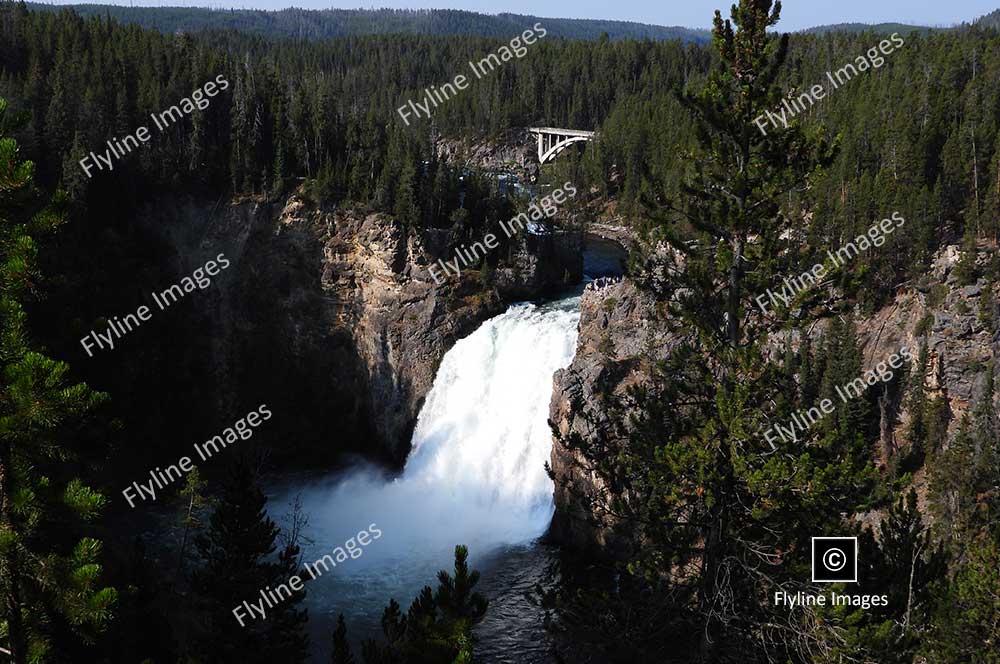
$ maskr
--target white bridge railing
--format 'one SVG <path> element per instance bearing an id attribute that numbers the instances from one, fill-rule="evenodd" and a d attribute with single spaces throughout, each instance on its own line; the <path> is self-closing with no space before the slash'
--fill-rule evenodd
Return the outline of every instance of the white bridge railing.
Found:
<path id="1" fill-rule="evenodd" d="M 530 127 L 528 132 L 537 135 L 539 164 L 544 164 L 553 159 L 570 145 L 581 142 L 587 142 L 592 140 L 596 132 L 546 127 Z"/>

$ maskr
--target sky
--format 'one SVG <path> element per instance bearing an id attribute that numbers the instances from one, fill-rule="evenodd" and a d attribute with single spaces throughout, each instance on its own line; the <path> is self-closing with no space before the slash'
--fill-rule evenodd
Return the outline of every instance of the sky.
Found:
<path id="1" fill-rule="evenodd" d="M 421 8 L 438 8 L 461 9 L 485 13 L 508 12 L 554 18 L 613 19 L 672 26 L 709 28 L 714 9 L 729 6 L 733 0 L 627 0 L 620 2 L 605 0 L 380 0 L 364 7 Z M 792 31 L 819 25 L 850 22 L 874 23 L 896 22 L 935 26 L 947 26 L 977 18 L 1000 7 L 999 0 L 851 0 L 784 0 L 780 30 Z M 293 6 L 314 9 L 334 7 L 352 9 L 361 7 L 360 1 L 324 0 L 90 0 L 100 4 L 114 4 L 144 6 L 198 6 L 277 9 Z M 66 0 L 41 0 L 61 4 L 74 4 Z"/>

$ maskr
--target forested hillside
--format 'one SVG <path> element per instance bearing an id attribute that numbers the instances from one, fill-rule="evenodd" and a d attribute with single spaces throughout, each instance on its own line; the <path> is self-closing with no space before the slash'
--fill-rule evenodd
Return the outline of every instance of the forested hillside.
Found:
<path id="1" fill-rule="evenodd" d="M 219 10 L 191 7 L 127 7 L 119 5 L 80 4 L 71 7 L 82 16 L 109 16 L 121 22 L 134 24 L 168 33 L 229 29 L 275 37 L 309 39 L 399 33 L 450 36 L 458 35 L 503 38 L 521 31 L 543 18 L 507 13 L 491 15 L 455 10 L 334 9 L 324 10 L 308 10 L 292 8 L 275 11 L 237 9 Z M 572 39 L 596 40 L 606 33 L 613 40 L 626 39 L 677 40 L 705 43 L 709 36 L 708 31 L 677 27 L 667 27 L 620 21 L 544 18 L 553 37 Z M 33 10 L 60 11 L 63 6 L 28 3 Z"/>
<path id="2" fill-rule="evenodd" d="M 566 397 L 552 409 L 556 440 L 563 455 L 551 478 L 564 481 L 576 469 L 593 484 L 577 499 L 592 512 L 589 525 L 622 536 L 617 558 L 597 581 L 565 577 L 539 604 L 608 661 L 951 663 L 996 661 L 999 530 L 994 355 L 1000 329 L 1000 35 L 992 19 L 950 30 L 904 31 L 900 25 L 778 36 L 768 30 L 779 12 L 767 0 L 742 0 L 738 28 L 717 21 L 711 46 L 701 33 L 633 24 L 447 11 L 257 11 L 99 7 L 57 10 L 7 1 L 0 3 L 0 211 L 16 220 L 0 238 L 6 430 L 0 463 L 18 446 L 17 479 L 30 488 L 1 503 L 0 527 L 24 526 L 22 540 L 0 539 L 8 562 L 51 560 L 52 574 L 34 578 L 22 569 L 31 609 L 5 610 L 43 662 L 48 647 L 67 661 L 304 661 L 300 593 L 270 625 L 238 630 L 229 614 L 235 589 L 248 596 L 296 571 L 296 539 L 281 540 L 251 471 L 243 467 L 208 492 L 196 473 L 174 493 L 183 498 L 169 559 L 151 563 L 134 524 L 100 520 L 104 500 L 78 479 L 115 490 L 151 459 L 176 458 L 201 424 L 231 417 L 214 411 L 213 385 L 252 376 L 287 390 L 287 420 L 323 420 L 326 413 L 295 412 L 295 403 L 332 411 L 317 442 L 304 425 L 252 461 L 318 466 L 340 452 L 382 454 L 352 427 L 369 414 L 349 396 L 371 388 L 381 426 L 424 400 L 446 347 L 522 289 L 501 293 L 497 275 L 513 265 L 538 266 L 511 241 L 441 288 L 427 267 L 526 206 L 492 172 L 447 161 L 440 147 L 460 143 L 510 146 L 540 124 L 598 132 L 584 147 L 541 167 L 538 189 L 567 179 L 582 193 L 563 210 L 579 226 L 592 220 L 614 227 L 633 254 L 621 282 L 592 283 L 581 297 L 585 308 L 578 365 L 557 379 Z M 133 311 L 152 285 L 176 282 L 181 249 L 225 243 L 245 253 L 238 292 L 206 292 L 203 307 L 147 327 L 132 363 L 90 362 L 77 339 L 115 312 Z M 484 617 L 465 549 L 455 549 L 455 576 L 439 575 L 440 590 L 424 589 L 406 616 L 394 600 L 382 619 L 387 651 L 365 645 L 365 664 L 420 660 L 433 644 L 438 662 L 471 661 L 470 626 Z M 806 587 L 808 536 L 848 527 L 877 555 L 861 566 L 863 581 L 892 596 L 892 606 L 779 612 L 769 598 Z M 797 417 L 873 365 L 862 346 L 879 349 L 882 329 L 918 342 L 906 351 L 907 366 L 806 432 L 800 440 L 763 443 L 765 424 Z M 879 219 L 905 220 L 876 250 L 861 252 L 802 298 L 764 308 L 752 298 L 827 260 L 827 252 L 869 234 Z M 548 34 L 432 111 L 405 123 L 397 111 L 539 22 Z M 125 436 L 103 397 L 81 385 L 64 387 L 66 367 L 27 350 L 26 338 L 113 394 L 112 406 L 127 424 Z M 790 103 L 852 62 L 856 75 L 788 115 Z M 980 344 L 960 381 L 945 360 L 959 342 Z M 209 310 L 227 318 L 226 338 L 203 336 Z M 338 663 L 351 662 L 342 620 L 332 638 Z M 80 472 L 53 440 L 74 440 Z M 51 413 L 87 418 L 76 430 Z M 199 520 L 213 496 L 220 501 L 212 519 Z M 900 47 L 881 56 L 890 28 Z M 941 387 L 964 381 L 960 398 Z M 98 536 L 119 544 L 102 554 Z"/>
<path id="3" fill-rule="evenodd" d="M 671 187 L 677 176 L 676 146 L 689 141 L 691 128 L 669 90 L 697 84 L 712 62 L 708 51 L 674 42 L 540 42 L 527 57 L 510 62 L 501 73 L 473 82 L 473 91 L 437 108 L 433 122 L 404 127 L 393 110 L 424 88 L 450 79 L 467 61 L 495 49 L 499 43 L 471 37 L 441 38 L 413 36 L 356 37 L 308 44 L 214 32 L 172 36 L 71 13 L 30 13 L 18 8 L 4 26 L 2 92 L 31 117 L 22 139 L 48 184 L 60 181 L 78 199 L 97 188 L 141 193 L 155 182 L 227 183 L 235 191 L 268 192 L 290 177 L 318 178 L 322 189 L 333 197 L 370 201 L 392 210 L 398 191 L 432 186 L 417 165 L 428 156 L 434 135 L 504 135 L 508 129 L 542 123 L 602 131 L 599 145 L 589 153 L 585 171 L 602 190 L 632 203 L 652 187 Z M 858 77 L 802 116 L 803 123 L 841 134 L 841 155 L 818 185 L 814 201 L 851 235 L 878 210 L 896 204 L 919 229 L 903 238 L 894 270 L 917 269 L 942 238 L 959 238 L 968 227 L 992 237 L 1000 194 L 997 184 L 998 35 L 993 30 L 971 29 L 928 36 L 911 35 L 883 67 Z M 103 141 L 125 133 L 221 73 L 233 86 L 207 109 L 152 140 L 152 149 L 127 157 L 139 166 L 98 173 L 92 181 L 72 165 Z M 790 64 L 782 79 L 787 89 L 812 85 L 879 42 L 878 34 L 793 37 Z M 826 236 L 842 231 L 825 224 L 816 231 Z M 423 225 L 441 222 L 424 216 Z"/>
<path id="4" fill-rule="evenodd" d="M 819 26 L 803 31 L 808 34 L 823 34 L 831 32 L 844 32 L 849 33 L 870 32 L 882 34 L 890 34 L 897 32 L 903 34 L 907 34 L 911 32 L 918 32 L 925 33 L 933 31 L 935 29 L 922 26 L 911 25 L 898 23 L 882 23 L 873 25 L 858 23 L 843 23 L 829 25 Z"/>
<path id="5" fill-rule="evenodd" d="M 305 177 L 317 197 L 328 202 L 354 201 L 395 213 L 413 228 L 450 226 L 464 189 L 470 237 L 496 208 L 487 187 L 469 188 L 451 168 L 434 160 L 432 144 L 441 137 L 509 138 L 512 129 L 541 124 L 599 130 L 598 140 L 571 169 L 640 225 L 642 199 L 675 191 L 685 168 L 679 159 L 694 138 L 692 121 L 671 90 L 700 86 L 714 59 L 710 50 L 677 42 L 538 41 L 527 53 L 436 109 L 433 118 L 405 125 L 394 111 L 428 87 L 449 80 L 471 60 L 494 51 L 502 42 L 478 37 L 374 36 L 307 42 L 224 32 L 170 35 L 71 12 L 29 12 L 23 4 L 7 4 L 0 43 L 0 92 L 26 121 L 16 134 L 44 186 L 60 185 L 75 202 L 87 226 L 108 234 L 109 251 L 120 250 L 125 263 L 145 250 L 124 248 L 134 235 L 130 214 L 136 205 L 173 189 L 218 200 L 220 193 L 278 195 Z M 842 239 L 856 236 L 887 210 L 898 210 L 909 222 L 910 232 L 892 237 L 887 260 L 858 259 L 865 286 L 845 274 L 868 308 L 886 300 L 898 281 L 921 276 L 939 245 L 996 237 L 1000 202 L 1000 162 L 997 107 L 1000 96 L 1000 38 L 993 29 L 972 28 L 927 36 L 907 35 L 905 46 L 886 58 L 883 67 L 863 73 L 797 118 L 807 127 L 838 138 L 840 149 L 833 164 L 819 175 L 807 197 L 794 191 L 785 204 L 818 223 L 805 231 L 815 247 L 839 246 Z M 878 44 L 881 34 L 793 35 L 788 64 L 779 81 L 785 89 L 804 89 Z M 91 165 L 89 178 L 79 161 L 129 133 L 219 75 L 230 85 L 201 111 L 186 116 L 107 169 Z M 65 283 L 67 297 L 82 322 L 103 314 Z"/>
<path id="6" fill-rule="evenodd" d="M 61 185 L 96 232 L 110 232 L 111 250 L 132 236 L 130 213 L 136 205 L 173 189 L 217 200 L 221 192 L 276 196 L 305 177 L 315 195 L 326 202 L 354 201 L 396 214 L 412 228 L 449 227 L 464 192 L 470 235 L 497 209 L 487 187 L 469 188 L 448 165 L 435 161 L 432 146 L 441 137 L 509 138 L 512 129 L 541 124 L 599 130 L 598 140 L 578 162 L 566 162 L 582 181 L 614 201 L 620 214 L 639 220 L 643 199 L 675 192 L 685 167 L 680 158 L 695 136 L 692 121 L 671 90 L 699 87 L 713 63 L 712 51 L 680 42 L 539 40 L 527 53 L 436 109 L 433 119 L 404 124 L 394 111 L 408 99 L 450 79 L 473 59 L 494 51 L 502 42 L 478 37 L 374 36 L 307 42 L 224 32 L 167 35 L 99 17 L 84 18 L 73 12 L 29 12 L 23 4 L 7 4 L 2 25 L 0 92 L 26 121 L 17 133 L 25 153 L 36 161 L 38 181 L 49 187 Z M 1000 204 L 1000 139 L 997 110 L 1000 97 L 1000 38 L 993 29 L 969 28 L 926 36 L 908 35 L 902 48 L 886 57 L 884 66 L 863 73 L 797 118 L 808 131 L 820 131 L 841 146 L 834 162 L 817 177 L 809 192 L 791 192 L 785 202 L 793 217 L 818 221 L 804 231 L 814 247 L 836 246 L 866 229 L 880 215 L 897 209 L 908 221 L 910 232 L 891 237 L 887 260 L 858 259 L 863 282 L 843 274 L 869 308 L 883 302 L 899 281 L 919 277 L 940 245 L 997 236 Z M 786 89 L 804 89 L 880 42 L 881 34 L 793 35 L 788 64 L 778 82 Z M 112 170 L 91 165 L 89 178 L 79 161 L 129 133 L 220 75 L 230 84 L 201 111 L 187 115 L 117 162 Z M 73 305 L 83 322 L 101 314 L 85 301 Z"/>
<path id="7" fill-rule="evenodd" d="M 1000 27 L 1000 8 L 976 20 L 975 23 L 981 27 L 994 28 Z"/>

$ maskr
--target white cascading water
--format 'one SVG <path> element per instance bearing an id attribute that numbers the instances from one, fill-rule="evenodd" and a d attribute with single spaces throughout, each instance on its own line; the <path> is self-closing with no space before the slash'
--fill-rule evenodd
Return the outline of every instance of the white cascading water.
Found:
<path id="1" fill-rule="evenodd" d="M 402 477 L 394 483 L 400 488 L 410 485 L 422 495 L 437 498 L 433 515 L 442 537 L 454 539 L 456 533 L 462 533 L 470 546 L 523 542 L 543 534 L 553 513 L 552 484 L 543 468 L 551 452 L 551 432 L 547 423 L 554 372 L 570 363 L 574 355 L 579 315 L 577 297 L 572 302 L 540 307 L 529 304 L 515 305 L 456 344 L 443 361 L 417 423 L 413 441 L 413 450 Z"/>
<path id="2" fill-rule="evenodd" d="M 305 560 L 315 560 L 374 522 L 384 535 L 364 548 L 361 558 L 348 560 L 310 585 L 307 603 L 323 612 L 342 612 L 362 622 L 377 621 L 390 595 L 405 607 L 422 585 L 435 585 L 434 575 L 438 569 L 450 569 L 455 544 L 468 544 L 472 561 L 506 546 L 530 542 L 544 533 L 553 513 L 553 484 L 543 469 L 551 450 L 551 432 L 547 423 L 554 373 L 571 362 L 575 351 L 579 313 L 579 296 L 544 305 L 518 304 L 481 325 L 474 333 L 456 343 L 444 358 L 417 422 L 411 453 L 402 474 L 394 479 L 369 466 L 358 468 L 318 484 L 286 486 L 271 504 L 277 512 L 298 492 L 310 521 L 306 532 L 312 543 L 304 547 Z"/>

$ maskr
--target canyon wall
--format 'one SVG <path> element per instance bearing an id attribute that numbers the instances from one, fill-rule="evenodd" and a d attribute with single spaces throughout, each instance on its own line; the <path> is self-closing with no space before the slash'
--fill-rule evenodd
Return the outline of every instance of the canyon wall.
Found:
<path id="1" fill-rule="evenodd" d="M 487 318 L 500 313 L 510 300 L 530 298 L 580 279 L 580 234 L 525 235 L 503 258 L 490 280 L 472 269 L 435 283 L 427 267 L 451 250 L 449 229 L 410 232 L 389 215 L 351 206 L 323 209 L 298 192 L 279 204 L 248 197 L 217 210 L 193 205 L 148 213 L 149 225 L 174 250 L 176 274 L 186 274 L 222 251 L 233 264 L 209 288 L 199 294 L 191 325 L 209 346 L 206 359 L 213 384 L 211 411 L 228 414 L 265 400 L 275 413 L 276 434 L 269 439 L 272 449 L 297 456 L 305 451 L 354 452 L 398 466 L 406 459 L 414 423 L 445 352 Z"/>
<path id="2" fill-rule="evenodd" d="M 609 397 L 619 397 L 646 375 L 647 362 L 663 357 L 670 352 L 671 342 L 655 300 L 626 278 L 601 279 L 587 286 L 581 299 L 581 313 L 576 354 L 571 364 L 556 373 L 549 417 L 562 438 L 577 435 L 585 439 L 608 438 L 617 428 L 609 411 Z M 600 488 L 578 452 L 568 448 L 557 439 L 553 443 L 550 465 L 556 477 L 555 498 L 556 510 L 549 534 L 554 540 L 582 549 L 617 549 L 614 533 L 587 523 L 588 510 L 579 497 Z"/>
<path id="3" fill-rule="evenodd" d="M 987 286 L 985 280 L 962 287 L 954 274 L 959 255 L 956 247 L 947 247 L 937 257 L 929 274 L 919 283 L 901 287 L 892 301 L 872 314 L 856 316 L 858 337 L 863 356 L 863 371 L 870 370 L 906 345 L 916 358 L 922 339 L 927 338 L 929 368 L 926 384 L 929 397 L 945 396 L 951 413 L 950 430 L 953 435 L 960 419 L 984 393 L 987 361 L 1000 358 L 1000 336 L 987 332 L 979 318 L 979 299 Z M 621 396 L 629 386 L 644 380 L 648 364 L 663 358 L 672 350 L 669 336 L 664 333 L 663 306 L 627 280 L 611 280 L 585 291 L 581 304 L 580 331 L 576 355 L 570 366 L 556 374 L 549 416 L 562 438 L 574 434 L 591 439 L 606 436 L 615 428 L 609 420 L 607 395 Z M 557 477 L 555 514 L 550 534 L 556 540 L 581 548 L 615 552 L 619 547 L 612 528 L 599 528 L 587 521 L 587 508 L 576 497 L 598 489 L 594 476 L 582 465 L 579 453 L 555 439 L 550 463 Z M 872 462 L 883 472 L 888 472 L 891 462 L 909 449 L 904 433 L 909 422 L 904 395 L 904 381 L 897 380 L 870 388 L 868 397 L 878 409 L 882 423 L 879 439 L 872 447 Z M 921 506 L 926 507 L 926 467 L 914 472 Z M 876 523 L 882 516 L 876 512 L 859 516 L 868 523 Z M 817 336 L 827 327 L 820 323 L 811 330 Z M 982 251 L 979 259 L 983 265 L 990 253 Z"/>

